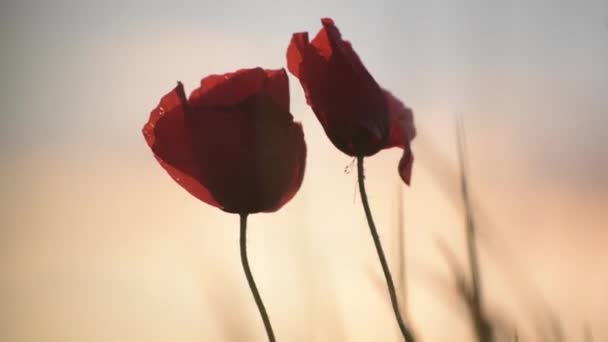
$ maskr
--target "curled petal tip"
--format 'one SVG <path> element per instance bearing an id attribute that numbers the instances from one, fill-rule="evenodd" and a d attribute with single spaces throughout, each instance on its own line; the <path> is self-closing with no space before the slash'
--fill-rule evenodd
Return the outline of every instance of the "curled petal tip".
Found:
<path id="1" fill-rule="evenodd" d="M 405 149 L 404 148 L 404 152 L 398 166 L 398 170 L 401 178 L 406 185 L 410 186 L 412 173 L 413 161 L 414 160 L 413 155 L 409 147 Z"/>
<path id="2" fill-rule="evenodd" d="M 321 23 L 325 26 L 335 26 L 333 18 L 325 17 L 321 19 Z"/>

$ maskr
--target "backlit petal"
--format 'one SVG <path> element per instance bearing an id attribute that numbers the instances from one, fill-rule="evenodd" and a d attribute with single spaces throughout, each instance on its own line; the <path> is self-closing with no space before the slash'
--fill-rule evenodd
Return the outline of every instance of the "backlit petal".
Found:
<path id="1" fill-rule="evenodd" d="M 184 92 L 183 86 L 180 82 L 177 87 L 163 97 L 158 105 L 150 114 L 149 121 L 143 126 L 143 133 L 147 142 L 161 166 L 167 171 L 172 178 L 190 193 L 199 199 L 213 206 L 221 207 L 208 190 L 198 179 L 200 172 L 189 133 L 186 127 L 186 112 L 188 108 Z"/>

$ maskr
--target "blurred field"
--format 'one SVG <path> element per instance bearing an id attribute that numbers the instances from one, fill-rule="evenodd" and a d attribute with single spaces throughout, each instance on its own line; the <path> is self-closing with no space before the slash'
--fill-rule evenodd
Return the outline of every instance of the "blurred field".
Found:
<path id="1" fill-rule="evenodd" d="M 399 151 L 388 151 L 366 160 L 367 186 L 372 209 L 395 276 L 408 282 L 399 284 L 407 315 L 421 341 L 475 341 L 469 315 L 455 281 L 454 264 L 469 278 L 453 115 L 460 113 L 466 122 L 469 189 L 476 223 L 485 312 L 495 324 L 521 341 L 591 341 L 608 341 L 606 310 L 608 302 L 608 155 L 604 136 L 608 125 L 608 34 L 604 26 L 605 2 L 534 1 L 523 3 L 433 2 L 426 4 L 388 1 L 373 5 L 367 2 L 243 3 L 110 1 L 106 3 L 28 0 L 1 4 L 2 76 L 0 140 L 0 342 L 153 341 L 264 341 L 263 330 L 239 264 L 237 218 L 201 204 L 172 182 L 154 160 L 140 132 L 150 110 L 179 79 L 190 92 L 203 75 L 249 66 L 282 67 L 290 33 L 301 30 L 316 31 L 319 17 L 332 15 L 380 83 L 414 107 L 419 134 L 413 146 L 416 157 L 412 188 L 402 187 L 396 173 Z M 309 151 L 308 168 L 301 192 L 280 213 L 250 217 L 249 244 L 251 266 L 280 341 L 398 341 L 398 333 L 356 189 L 356 174 L 343 172 L 351 160 L 332 147 L 304 100 L 300 87 L 291 78 L 292 112 L 303 123 Z"/>

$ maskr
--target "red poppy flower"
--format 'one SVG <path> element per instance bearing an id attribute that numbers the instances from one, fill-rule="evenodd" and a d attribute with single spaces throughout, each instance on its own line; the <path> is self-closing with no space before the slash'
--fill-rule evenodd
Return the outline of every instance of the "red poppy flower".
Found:
<path id="1" fill-rule="evenodd" d="M 305 167 L 306 150 L 301 123 L 294 122 L 289 110 L 289 94 L 287 74 L 284 70 L 265 70 L 261 68 L 240 70 L 222 75 L 211 75 L 202 79 L 200 88 L 193 91 L 189 99 L 185 97 L 184 89 L 181 83 L 161 99 L 159 105 L 151 112 L 149 120 L 143 128 L 143 134 L 158 161 L 171 177 L 190 193 L 204 202 L 228 212 L 245 214 L 276 211 L 293 197 L 301 185 Z"/>
<path id="2" fill-rule="evenodd" d="M 339 31 L 332 19 L 326 18 L 322 20 L 323 27 L 313 40 L 309 43 L 308 32 L 294 33 L 287 52 L 287 62 L 289 71 L 299 79 L 307 98 L 307 102 L 312 108 L 332 143 L 343 152 L 352 156 L 371 156 L 383 149 L 400 146 L 404 151 L 399 167 L 399 173 L 404 182 L 409 184 L 413 157 L 409 146 L 416 133 L 413 121 L 412 111 L 387 91 L 382 89 L 367 70 L 348 41 L 343 40 Z"/>

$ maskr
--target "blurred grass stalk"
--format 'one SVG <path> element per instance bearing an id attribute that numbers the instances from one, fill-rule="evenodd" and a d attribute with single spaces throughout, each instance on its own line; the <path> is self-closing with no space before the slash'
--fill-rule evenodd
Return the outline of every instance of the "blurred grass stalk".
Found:
<path id="1" fill-rule="evenodd" d="M 477 249 L 476 232 L 477 234 L 473 213 L 472 205 L 469 194 L 467 175 L 466 145 L 463 118 L 458 114 L 456 117 L 456 127 L 457 145 L 460 175 L 461 194 L 465 211 L 465 228 L 468 260 L 469 264 L 471 278 L 470 282 L 469 311 L 476 336 L 479 342 L 490 342 L 494 341 L 493 330 L 491 325 L 484 310 L 483 303 L 483 296 L 481 284 L 481 278 L 478 253 Z"/>
<path id="2" fill-rule="evenodd" d="M 477 220 L 481 221 L 486 228 L 496 226 L 479 206 L 473 207 L 469 185 L 470 176 L 467 171 L 465 132 L 462 117 L 456 116 L 456 131 L 459 168 L 458 172 L 453 172 L 453 167 L 430 140 L 423 140 L 418 145 L 423 151 L 433 178 L 456 207 L 459 195 L 464 204 L 465 214 L 465 234 L 471 279 L 468 279 L 467 273 L 461 266 L 453 250 L 442 239 L 437 239 L 438 248 L 446 260 L 456 282 L 457 295 L 464 301 L 478 341 L 522 341 L 525 335 L 509 318 L 495 314 L 490 315 L 483 305 L 482 280 L 479 263 L 477 235 L 478 231 Z M 562 342 L 566 340 L 566 335 L 558 314 L 543 301 L 542 297 L 522 274 L 520 269 L 504 261 L 511 260 L 509 252 L 499 244 L 491 247 L 490 251 L 495 259 L 508 269 L 509 279 L 519 295 L 525 297 L 524 301 L 529 317 L 528 321 L 532 326 L 537 341 L 554 342 Z M 406 307 L 405 295 L 407 291 L 406 286 L 404 244 L 404 231 L 402 205 L 402 189 L 398 187 L 398 226 L 399 278 L 402 284 L 403 306 L 404 312 Z M 583 342 L 594 342 L 591 328 L 587 322 L 583 326 Z M 460 188 L 450 181 L 457 177 L 460 182 Z M 541 306 L 530 307 L 531 300 Z M 486 235 L 485 243 L 489 242 Z M 540 317 L 537 315 L 540 308 Z"/>

